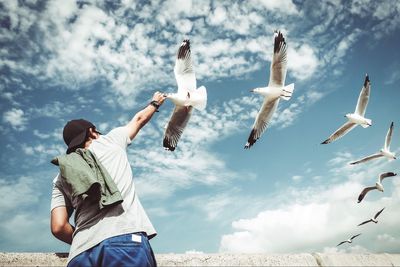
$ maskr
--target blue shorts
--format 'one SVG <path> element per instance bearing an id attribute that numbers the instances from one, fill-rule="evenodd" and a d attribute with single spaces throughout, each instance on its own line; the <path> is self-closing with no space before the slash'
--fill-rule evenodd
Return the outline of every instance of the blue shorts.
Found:
<path id="1" fill-rule="evenodd" d="M 97 245 L 81 253 L 75 257 L 69 262 L 68 267 L 104 266 L 108 267 L 117 266 L 147 266 L 151 267 L 156 266 L 156 261 L 146 234 L 142 233 L 135 233 L 133 234 L 127 234 L 108 238 Z"/>

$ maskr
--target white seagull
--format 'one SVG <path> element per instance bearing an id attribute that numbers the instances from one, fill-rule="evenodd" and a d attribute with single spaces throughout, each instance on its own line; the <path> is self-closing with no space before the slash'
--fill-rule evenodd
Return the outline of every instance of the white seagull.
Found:
<path id="1" fill-rule="evenodd" d="M 391 172 L 387 172 L 385 173 L 381 173 L 379 176 L 378 180 L 375 185 L 376 186 L 367 187 L 363 189 L 358 198 L 358 203 L 360 203 L 368 192 L 376 189 L 382 192 L 384 191 L 384 186 L 383 188 L 382 182 L 384 178 L 389 177 L 395 176 L 398 174 Z"/>
<path id="2" fill-rule="evenodd" d="M 344 116 L 347 117 L 348 121 L 338 129 L 327 139 L 320 144 L 326 144 L 330 143 L 343 136 L 358 125 L 361 125 L 364 129 L 372 125 L 372 121 L 364 117 L 369 98 L 370 94 L 370 82 L 369 77 L 370 76 L 366 75 L 364 83 L 359 96 L 356 108 L 354 113 L 349 113 Z"/>
<path id="3" fill-rule="evenodd" d="M 361 233 L 356 235 L 355 235 L 350 238 L 347 240 L 341 242 L 336 246 L 339 246 L 343 244 L 344 243 L 352 243 L 352 240 L 357 237 L 361 235 Z"/>
<path id="4" fill-rule="evenodd" d="M 394 125 L 393 122 L 392 122 L 388 130 L 383 148 L 377 153 L 374 154 L 361 159 L 350 163 L 352 165 L 369 161 L 376 158 L 385 157 L 389 159 L 389 160 L 393 160 L 396 159 L 395 154 L 395 153 L 390 151 L 390 146 L 393 129 Z"/>
<path id="5" fill-rule="evenodd" d="M 374 217 L 359 224 L 357 225 L 360 226 L 367 223 L 372 222 L 374 222 L 376 225 L 377 221 L 378 223 L 377 218 L 382 212 L 385 208 L 382 209 L 376 213 Z"/>
<path id="6" fill-rule="evenodd" d="M 247 142 L 244 149 L 249 149 L 260 137 L 267 127 L 273 115 L 277 108 L 280 99 L 288 100 L 291 98 L 294 88 L 294 83 L 284 87 L 287 69 L 287 46 L 282 33 L 274 31 L 274 51 L 270 69 L 270 75 L 269 82 L 267 87 L 256 88 L 250 91 L 252 92 L 260 94 L 265 97 L 262 106 L 257 115 Z"/>
<path id="7" fill-rule="evenodd" d="M 172 100 L 175 105 L 175 108 L 165 130 L 163 142 L 163 147 L 167 150 L 174 151 L 186 125 L 188 122 L 192 113 L 193 108 L 200 110 L 206 109 L 207 97 L 206 87 L 202 86 L 196 90 L 196 79 L 191 58 L 190 41 L 187 39 L 182 42 L 179 48 L 174 69 L 174 72 L 178 87 L 178 93 L 166 94 L 167 98 Z"/>

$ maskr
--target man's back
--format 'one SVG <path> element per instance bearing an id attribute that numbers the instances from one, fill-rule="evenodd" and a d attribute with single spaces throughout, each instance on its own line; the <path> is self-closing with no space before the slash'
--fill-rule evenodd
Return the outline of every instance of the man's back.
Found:
<path id="1" fill-rule="evenodd" d="M 131 168 L 127 157 L 126 148 L 131 142 L 126 127 L 120 127 L 112 130 L 107 135 L 101 136 L 97 139 L 92 141 L 88 149 L 95 155 L 108 172 L 121 193 L 123 200 L 122 204 L 100 211 L 95 203 L 91 203 L 92 206 L 85 208 L 85 212 L 76 215 L 76 229 L 71 247 L 69 260 L 82 252 L 108 238 L 124 234 L 139 232 L 145 232 L 149 238 L 157 235 L 135 192 Z M 52 208 L 64 205 L 68 207 L 68 200 L 64 203 L 64 197 L 70 200 L 71 196 L 67 189 L 61 187 L 59 178 L 57 180 L 53 191 Z"/>

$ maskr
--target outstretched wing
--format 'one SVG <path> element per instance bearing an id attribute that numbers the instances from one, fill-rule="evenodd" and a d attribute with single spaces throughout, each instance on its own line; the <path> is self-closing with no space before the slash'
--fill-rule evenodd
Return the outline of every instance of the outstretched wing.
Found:
<path id="1" fill-rule="evenodd" d="M 365 115 L 365 113 L 369 98 L 370 94 L 370 82 L 369 77 L 370 76 L 366 75 L 363 87 L 362 88 L 360 93 L 355 111 L 356 114 L 363 116 Z"/>
<path id="2" fill-rule="evenodd" d="M 355 235 L 350 238 L 350 240 L 352 240 L 357 237 L 361 235 L 361 233 L 356 235 Z"/>
<path id="3" fill-rule="evenodd" d="M 356 161 L 349 163 L 352 165 L 353 165 L 369 161 L 376 158 L 382 157 L 383 155 L 379 153 L 377 153 L 372 155 L 371 155 Z"/>
<path id="4" fill-rule="evenodd" d="M 274 52 L 270 68 L 270 77 L 268 87 L 283 87 L 285 82 L 286 75 L 287 69 L 287 46 L 284 38 L 282 32 L 275 32 L 274 37 Z"/>
<path id="5" fill-rule="evenodd" d="M 339 246 L 343 244 L 343 243 L 347 243 L 349 241 L 344 241 L 340 242 L 337 246 Z"/>
<path id="6" fill-rule="evenodd" d="M 374 219 L 378 219 L 377 218 L 382 212 L 385 208 L 382 209 L 378 212 L 375 214 Z"/>
<path id="7" fill-rule="evenodd" d="M 196 79 L 192 63 L 190 45 L 190 41 L 187 39 L 182 42 L 182 43 L 178 51 L 174 69 L 175 77 L 177 82 L 178 88 L 178 93 L 185 94 L 187 91 L 191 91 L 196 89 Z"/>
<path id="8" fill-rule="evenodd" d="M 260 137 L 267 127 L 273 115 L 277 108 L 279 102 L 279 98 L 275 99 L 270 99 L 266 97 L 265 96 L 263 104 L 259 112 L 258 113 L 254 123 L 253 126 L 252 130 L 248 138 L 248 140 L 245 146 L 245 150 L 251 147 Z"/>
<path id="9" fill-rule="evenodd" d="M 367 187 L 363 189 L 358 198 L 358 203 L 360 203 L 364 198 L 367 193 L 372 190 L 377 189 L 376 186 L 372 186 L 374 187 Z"/>
<path id="10" fill-rule="evenodd" d="M 388 130 L 385 141 L 384 148 L 388 150 L 390 149 L 391 138 L 392 136 L 393 129 L 394 123 L 392 122 Z"/>
<path id="11" fill-rule="evenodd" d="M 190 118 L 193 109 L 191 106 L 187 107 L 183 106 L 176 106 L 168 124 L 164 134 L 163 145 L 166 150 L 174 151 L 181 136 Z"/>
<path id="12" fill-rule="evenodd" d="M 382 182 L 382 180 L 388 177 L 396 176 L 398 174 L 391 172 L 387 172 L 385 173 L 381 173 L 379 177 L 379 181 Z"/>
<path id="13" fill-rule="evenodd" d="M 372 220 L 371 219 L 366 221 L 365 221 L 359 224 L 358 226 L 360 226 L 367 223 L 371 222 Z"/>
<path id="14" fill-rule="evenodd" d="M 346 134 L 356 126 L 356 124 L 349 121 L 344 124 L 338 129 L 330 136 L 323 142 L 320 144 L 327 144 L 332 142 L 342 137 Z"/>

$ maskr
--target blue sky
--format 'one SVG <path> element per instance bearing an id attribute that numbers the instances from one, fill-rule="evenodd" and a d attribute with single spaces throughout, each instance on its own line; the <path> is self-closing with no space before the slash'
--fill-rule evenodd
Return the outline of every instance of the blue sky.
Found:
<path id="1" fill-rule="evenodd" d="M 139 196 L 158 233 L 152 244 L 156 253 L 277 252 L 400 252 L 400 181 L 398 176 L 384 181 L 385 193 L 371 192 L 362 203 L 357 204 L 357 197 L 364 186 L 373 185 L 379 173 L 389 171 L 399 172 L 399 161 L 378 160 L 350 167 L 349 162 L 376 152 L 382 147 L 391 121 L 395 124 L 391 148 L 400 153 L 399 87 L 400 75 L 400 5 L 398 1 L 265 1 L 136 1 L 31 1 L 5 1 L 0 4 L 0 116 L 1 149 L 0 190 L 0 251 L 68 251 L 68 247 L 52 237 L 49 228 L 49 210 L 52 178 L 58 173 L 49 160 L 65 151 L 61 129 L 67 121 L 74 118 L 85 118 L 92 121 L 104 133 L 127 122 L 137 111 L 146 106 L 155 91 L 174 92 L 176 87 L 173 71 L 177 49 L 184 38 L 190 38 L 198 86 L 205 85 L 208 92 L 208 106 L 203 112 L 195 111 L 175 151 L 171 153 L 162 148 L 163 129 L 173 109 L 172 103 L 167 102 L 135 139 L 128 151 Z M 262 100 L 259 96 L 250 94 L 249 90 L 267 84 L 275 28 L 284 32 L 288 46 L 288 71 L 286 83 L 296 83 L 292 100 L 281 102 L 270 127 L 250 150 L 243 149 Z M 365 129 L 358 127 L 332 144 L 320 145 L 330 134 L 345 122 L 344 114 L 353 112 L 366 72 L 371 76 L 371 95 L 365 116 L 373 120 L 373 126 Z M 384 206 L 379 223 L 356 227 L 358 223 L 371 217 Z M 338 242 L 360 232 L 361 236 L 350 246 L 335 247 Z"/>

